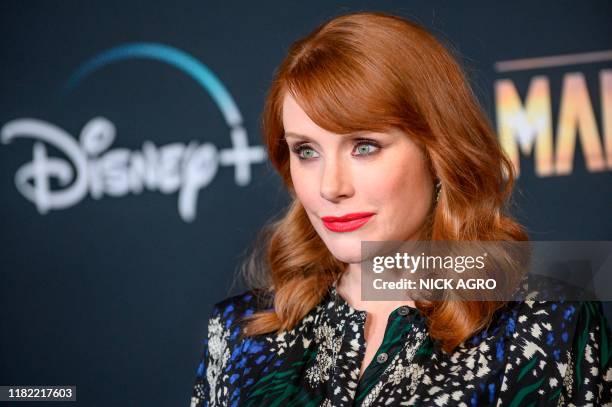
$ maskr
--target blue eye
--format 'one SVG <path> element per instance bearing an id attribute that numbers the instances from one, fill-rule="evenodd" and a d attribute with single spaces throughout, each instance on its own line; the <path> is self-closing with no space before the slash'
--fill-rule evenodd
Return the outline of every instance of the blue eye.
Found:
<path id="1" fill-rule="evenodd" d="M 381 148 L 378 142 L 368 139 L 359 139 L 355 145 L 355 150 L 358 152 L 353 156 L 360 157 L 369 156 L 374 154 Z M 319 157 L 318 153 L 306 143 L 299 143 L 290 149 L 297 155 L 299 159 L 304 161 Z"/>
<path id="2" fill-rule="evenodd" d="M 356 155 L 365 156 L 370 155 L 376 152 L 376 151 L 379 147 L 377 144 L 369 141 L 365 142 L 361 142 L 357 144 L 357 151 L 360 153 Z"/>
<path id="3" fill-rule="evenodd" d="M 311 158 L 317 158 L 313 156 L 316 154 L 315 150 L 305 145 L 297 145 L 293 150 L 298 156 L 300 160 L 307 160 Z M 306 152 L 305 156 L 301 153 Z"/>

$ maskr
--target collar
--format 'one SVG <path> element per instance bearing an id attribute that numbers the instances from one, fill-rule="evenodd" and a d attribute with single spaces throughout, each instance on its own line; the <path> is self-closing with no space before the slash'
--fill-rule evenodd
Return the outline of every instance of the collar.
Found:
<path id="1" fill-rule="evenodd" d="M 343 324 L 346 322 L 354 322 L 360 324 L 364 324 L 367 316 L 367 312 L 353 308 L 337 291 L 335 284 L 332 284 L 324 301 L 325 311 L 331 321 L 336 324 Z M 425 318 L 418 308 L 406 306 L 399 306 L 393 310 L 390 316 L 402 318 L 408 322 L 419 325 L 425 325 Z"/>

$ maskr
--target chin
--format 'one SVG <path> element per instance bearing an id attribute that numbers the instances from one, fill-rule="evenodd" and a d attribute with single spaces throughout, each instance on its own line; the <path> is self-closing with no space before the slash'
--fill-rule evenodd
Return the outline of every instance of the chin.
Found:
<path id="1" fill-rule="evenodd" d="M 338 260 L 345 263 L 360 263 L 362 258 L 358 255 L 346 256 L 341 255 L 337 255 L 332 252 L 332 255 Z"/>
<path id="2" fill-rule="evenodd" d="M 326 229 L 322 231 L 318 231 L 319 235 L 332 255 L 339 261 L 347 263 L 358 263 L 363 261 L 361 254 L 361 244 L 362 240 L 368 240 L 358 236 L 349 236 L 346 234 L 330 232 Z M 337 236 L 329 236 L 329 233 L 335 234 Z"/>
<path id="3" fill-rule="evenodd" d="M 355 247 L 332 247 L 328 246 L 328 248 L 334 257 L 338 260 L 342 262 L 349 263 L 358 263 L 362 261 L 361 254 L 361 248 L 360 241 L 358 245 L 352 245 Z"/>

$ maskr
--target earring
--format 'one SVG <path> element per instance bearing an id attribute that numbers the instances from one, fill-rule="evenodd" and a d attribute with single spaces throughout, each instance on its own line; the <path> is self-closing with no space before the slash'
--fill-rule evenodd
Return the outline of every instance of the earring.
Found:
<path id="1" fill-rule="evenodd" d="M 436 194 L 435 202 L 437 203 L 439 201 L 440 193 L 442 185 L 440 180 L 438 180 L 435 186 Z"/>

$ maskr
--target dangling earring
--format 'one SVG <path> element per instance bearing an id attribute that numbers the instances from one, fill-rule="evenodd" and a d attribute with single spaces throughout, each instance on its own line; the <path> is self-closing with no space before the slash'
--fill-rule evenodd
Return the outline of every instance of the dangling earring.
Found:
<path id="1" fill-rule="evenodd" d="M 438 179 L 438 180 L 435 186 L 436 194 L 435 202 L 437 203 L 439 201 L 441 188 L 442 187 L 441 180 Z"/>

